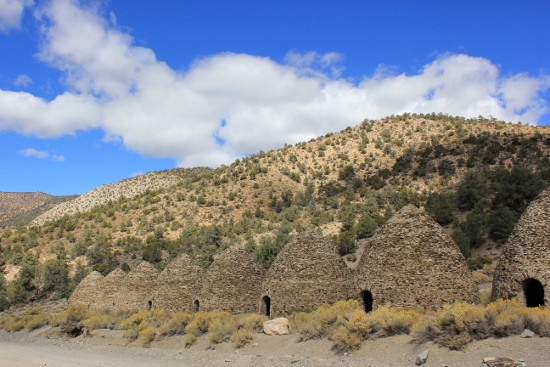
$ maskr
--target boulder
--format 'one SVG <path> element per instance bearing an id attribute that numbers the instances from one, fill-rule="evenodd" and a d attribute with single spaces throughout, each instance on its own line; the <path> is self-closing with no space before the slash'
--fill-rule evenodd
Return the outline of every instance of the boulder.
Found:
<path id="1" fill-rule="evenodd" d="M 424 351 L 417 355 L 415 363 L 418 367 L 419 366 L 425 363 L 427 359 L 429 354 L 429 350 L 424 350 Z"/>
<path id="2" fill-rule="evenodd" d="M 525 329 L 520 336 L 520 337 L 525 338 L 531 338 L 535 336 L 535 333 L 532 331 L 528 329 Z"/>
<path id="3" fill-rule="evenodd" d="M 269 320 L 263 323 L 263 328 L 265 335 L 287 335 L 291 334 L 291 330 L 289 320 L 286 318 L 276 318 L 278 319 Z"/>

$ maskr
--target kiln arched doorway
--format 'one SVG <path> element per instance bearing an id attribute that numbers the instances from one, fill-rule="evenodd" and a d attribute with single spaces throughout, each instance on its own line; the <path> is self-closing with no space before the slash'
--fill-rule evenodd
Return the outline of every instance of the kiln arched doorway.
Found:
<path id="1" fill-rule="evenodd" d="M 360 301 L 361 305 L 365 312 L 370 313 L 373 309 L 373 299 L 372 294 L 371 292 L 367 290 L 363 290 L 360 294 Z"/>
<path id="2" fill-rule="evenodd" d="M 264 315 L 269 317 L 271 314 L 271 301 L 269 296 L 264 296 L 261 301 L 261 313 Z"/>
<path id="3" fill-rule="evenodd" d="M 199 300 L 195 300 L 193 303 L 194 308 L 194 312 L 198 312 L 200 309 L 200 304 Z"/>
<path id="4" fill-rule="evenodd" d="M 545 305 L 544 296 L 544 288 L 541 282 L 534 278 L 530 278 L 523 281 L 523 289 L 527 308 L 528 307 L 537 307 Z"/>

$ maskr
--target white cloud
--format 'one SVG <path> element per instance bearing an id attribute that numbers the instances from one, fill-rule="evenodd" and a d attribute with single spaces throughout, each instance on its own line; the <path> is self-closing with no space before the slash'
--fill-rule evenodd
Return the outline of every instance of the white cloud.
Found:
<path id="1" fill-rule="evenodd" d="M 27 148 L 18 151 L 19 154 L 25 157 L 31 157 L 41 159 L 45 159 L 49 157 L 51 153 L 44 151 L 40 151 L 33 148 Z"/>
<path id="2" fill-rule="evenodd" d="M 285 63 L 290 66 L 291 66 L 300 71 L 302 75 L 316 76 L 317 77 L 323 79 L 327 77 L 325 73 L 329 75 L 333 78 L 339 77 L 344 70 L 344 67 L 339 64 L 344 60 L 343 55 L 335 52 L 331 52 L 323 54 L 313 51 L 302 53 L 291 51 L 285 55 Z"/>
<path id="3" fill-rule="evenodd" d="M 0 32 L 8 32 L 9 30 L 19 28 L 21 21 L 22 15 L 25 8 L 33 5 L 33 0 L 0 0 Z"/>
<path id="4" fill-rule="evenodd" d="M 355 83 L 340 77 L 342 56 L 336 53 L 321 54 L 314 52 L 288 54 L 284 63 L 277 63 L 269 58 L 243 54 L 225 53 L 197 60 L 185 71 L 176 71 L 157 59 L 152 50 L 134 46 L 132 38 L 115 27 L 113 17 L 109 23 L 95 8 L 82 8 L 74 0 L 56 0 L 38 14 L 43 23 L 44 42 L 40 51 L 40 58 L 63 71 L 69 90 L 51 101 L 46 101 L 27 93 L 0 90 L 0 128 L 41 137 L 54 137 L 96 127 L 102 128 L 108 138 L 121 140 L 130 149 L 152 157 L 173 157 L 183 166 L 205 165 L 214 166 L 231 161 L 244 154 L 280 147 L 284 144 L 302 141 L 356 124 L 365 118 L 372 119 L 405 112 L 441 112 L 468 117 L 487 115 L 509 121 L 535 122 L 549 109 L 540 94 L 550 86 L 548 75 L 537 78 L 522 74 L 502 77 L 498 66 L 484 58 L 452 54 L 442 56 L 412 75 L 391 73 L 382 67 L 375 74 Z"/>
<path id="5" fill-rule="evenodd" d="M 100 108 L 97 101 L 92 96 L 73 94 L 68 92 L 57 96 L 53 101 L 47 101 L 26 92 L 13 92 L 0 90 L 0 130 L 11 130 L 26 135 L 34 135 L 41 138 L 51 138 L 73 133 L 78 130 L 83 130 L 99 126 L 101 119 Z"/>
<path id="6" fill-rule="evenodd" d="M 26 87 L 31 84 L 32 84 L 33 81 L 32 80 L 29 76 L 25 74 L 21 74 L 14 80 L 13 84 L 16 86 Z"/>
<path id="7" fill-rule="evenodd" d="M 50 161 L 59 162 L 64 162 L 66 158 L 62 155 L 52 154 L 50 152 L 37 150 L 33 148 L 27 148 L 25 149 L 19 150 L 17 153 L 25 157 L 44 159 L 50 158 L 52 160 Z"/>

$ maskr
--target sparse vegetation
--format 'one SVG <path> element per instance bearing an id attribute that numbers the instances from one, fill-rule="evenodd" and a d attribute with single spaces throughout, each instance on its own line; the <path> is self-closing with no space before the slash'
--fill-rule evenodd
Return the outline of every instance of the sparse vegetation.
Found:
<path id="1" fill-rule="evenodd" d="M 186 253 L 198 264 L 207 268 L 216 254 L 233 244 L 242 243 L 268 268 L 278 252 L 297 230 L 312 227 L 336 242 L 342 255 L 353 255 L 363 238 L 367 238 L 394 213 L 406 204 L 424 206 L 433 218 L 448 229 L 466 257 L 477 256 L 478 249 L 489 246 L 496 248 L 506 241 L 519 217 L 533 198 L 550 182 L 549 137 L 548 128 L 509 124 L 484 118 L 468 119 L 440 114 L 404 114 L 373 121 L 365 121 L 356 127 L 274 151 L 262 152 L 216 169 L 179 169 L 149 174 L 99 188 L 79 199 L 78 213 L 69 215 L 76 204 L 67 202 L 57 208 L 55 219 L 34 225 L 3 222 L 0 234 L 0 267 L 19 273 L 10 281 L 0 281 L 0 309 L 51 297 L 67 297 L 87 272 L 95 270 L 105 275 L 119 266 L 128 272 L 144 259 L 161 269 L 181 252 Z"/>
<path id="2" fill-rule="evenodd" d="M 404 309 L 387 305 L 366 314 L 356 299 L 329 305 L 324 305 L 311 312 L 295 312 L 288 316 L 299 341 L 326 338 L 332 341 L 332 348 L 337 354 L 358 349 L 365 340 L 401 334 L 411 335 L 417 343 L 432 341 L 450 349 L 462 349 L 470 342 L 491 337 L 503 337 L 520 334 L 526 327 L 542 337 L 550 337 L 550 310 L 543 308 L 525 308 L 515 301 L 498 300 L 485 306 L 477 306 L 460 302 L 444 305 L 442 309 L 434 311 Z M 138 340 L 140 345 L 147 347 L 155 340 L 168 336 L 183 335 L 182 343 L 186 346 L 192 345 L 203 333 L 212 344 L 231 341 L 235 347 L 239 348 L 251 342 L 261 329 L 266 317 L 255 314 L 232 315 L 221 311 L 189 313 L 173 313 L 162 311 L 142 311 L 129 316 L 89 312 L 82 306 L 77 305 L 55 314 L 46 314 L 32 310 L 18 316 L 0 315 L 0 327 L 10 333 L 25 329 L 32 330 L 45 325 L 59 326 L 64 333 L 73 336 L 80 335 L 85 327 L 90 330 L 105 328 L 125 330 L 125 336 L 130 341 Z"/>

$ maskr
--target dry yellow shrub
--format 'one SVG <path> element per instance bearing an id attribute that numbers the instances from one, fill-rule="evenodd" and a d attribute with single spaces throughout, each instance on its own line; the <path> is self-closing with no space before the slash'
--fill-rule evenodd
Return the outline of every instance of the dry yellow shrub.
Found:
<path id="1" fill-rule="evenodd" d="M 236 348 L 241 348 L 246 345 L 250 343 L 254 339 L 254 335 L 253 331 L 247 328 L 242 328 L 244 329 L 240 329 L 231 336 L 231 341 Z"/>
<path id="2" fill-rule="evenodd" d="M 208 327 L 210 323 L 212 317 L 211 313 L 201 311 L 194 313 L 193 318 L 189 324 L 185 328 L 185 333 L 190 334 L 194 334 L 196 337 L 208 331 Z"/>
<path id="3" fill-rule="evenodd" d="M 156 333 L 156 329 L 153 327 L 148 327 L 138 332 L 138 339 L 140 342 L 142 346 L 146 347 L 150 346 L 151 342 L 154 340 Z"/>
<path id="4" fill-rule="evenodd" d="M 186 327 L 189 323 L 193 316 L 189 313 L 183 312 L 179 312 L 172 315 L 172 318 L 166 321 L 160 325 L 158 329 L 158 334 L 161 336 L 170 335 L 180 335 L 184 333 Z"/>
<path id="5" fill-rule="evenodd" d="M 100 329 L 104 329 L 110 327 L 111 325 L 115 325 L 121 320 L 117 316 L 109 314 L 105 314 L 101 313 L 100 314 L 94 313 L 81 323 L 83 326 L 91 330 Z"/>
<path id="6" fill-rule="evenodd" d="M 191 333 L 192 334 L 186 334 L 183 338 L 184 345 L 186 348 L 190 346 L 196 342 L 197 336 L 196 335 Z"/>
<path id="7" fill-rule="evenodd" d="M 209 340 L 213 343 L 220 343 L 229 340 L 230 336 L 237 331 L 237 324 L 231 316 L 229 314 L 225 315 L 218 315 L 212 319 L 209 325 L 208 332 L 208 336 Z"/>

